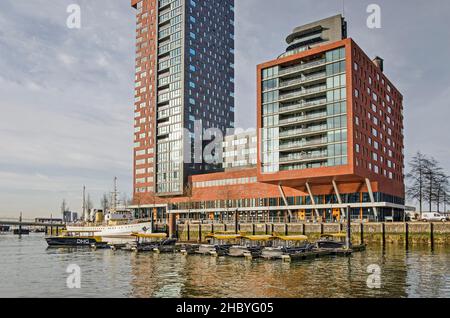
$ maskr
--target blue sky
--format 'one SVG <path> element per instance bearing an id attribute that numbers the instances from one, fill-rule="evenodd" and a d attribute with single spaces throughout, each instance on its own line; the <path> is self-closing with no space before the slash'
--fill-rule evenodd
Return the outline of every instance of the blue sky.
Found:
<path id="1" fill-rule="evenodd" d="M 81 208 L 81 187 L 86 184 L 96 206 L 102 193 L 111 191 L 114 176 L 119 177 L 119 190 L 131 196 L 132 189 L 133 103 L 134 73 L 134 13 L 129 0 L 31 0 L 1 0 L 0 8 L 0 217 L 15 217 L 22 210 L 26 217 L 58 214 L 61 201 L 65 197 L 73 211 Z M 450 65 L 447 60 L 450 55 L 449 26 L 450 2 L 446 0 L 398 0 L 382 1 L 346 0 L 345 14 L 349 24 L 349 35 L 371 56 L 379 55 L 385 59 L 385 72 L 404 95 L 407 159 L 418 150 L 436 157 L 450 173 L 450 142 L 450 129 L 447 123 L 450 113 Z M 257 64 L 275 58 L 285 49 L 284 38 L 294 27 L 342 12 L 342 0 L 313 1 L 304 0 L 236 0 L 236 121 L 238 127 L 251 128 L 255 126 L 256 97 L 255 70 Z M 366 7 L 373 2 L 382 7 L 382 28 L 375 30 L 366 27 Z M 82 11 L 82 26 L 79 31 L 66 28 L 67 6 L 73 3 L 80 4 Z"/>

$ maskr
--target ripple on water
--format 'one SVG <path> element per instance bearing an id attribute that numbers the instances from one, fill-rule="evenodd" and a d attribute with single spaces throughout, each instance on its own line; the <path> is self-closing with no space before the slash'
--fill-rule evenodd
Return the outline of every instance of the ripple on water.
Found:
<path id="1" fill-rule="evenodd" d="M 370 246 L 367 252 L 355 254 L 350 258 L 328 258 L 288 264 L 277 261 L 254 260 L 250 262 L 243 259 L 220 258 L 158 254 L 137 254 L 104 250 L 92 251 L 84 249 L 48 249 L 43 236 L 34 234 L 20 239 L 10 235 L 0 235 L 0 297 L 218 297 L 231 298 L 286 297 L 290 298 L 309 297 L 450 297 L 450 277 L 449 273 L 450 255 L 450 248 L 439 247 L 432 251 L 427 247 L 414 247 L 407 252 L 402 246 L 388 246 L 384 250 L 379 246 Z M 78 264 L 82 271 L 82 289 L 68 289 L 66 285 L 67 274 L 66 269 L 71 264 Z M 372 264 L 379 265 L 382 271 L 381 289 L 371 289 L 367 287 L 367 267 Z"/>

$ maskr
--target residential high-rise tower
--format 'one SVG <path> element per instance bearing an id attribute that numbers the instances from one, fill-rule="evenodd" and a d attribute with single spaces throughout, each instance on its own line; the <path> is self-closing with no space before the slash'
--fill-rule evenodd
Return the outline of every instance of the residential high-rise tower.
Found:
<path id="1" fill-rule="evenodd" d="M 137 29 L 135 95 L 135 112 L 134 183 L 135 197 L 143 197 L 147 194 L 159 196 L 173 196 L 182 195 L 188 176 L 213 171 L 217 168 L 215 164 L 208 164 L 194 155 L 199 149 L 194 149 L 194 145 L 200 145 L 201 151 L 207 143 L 200 141 L 194 141 L 194 136 L 203 134 L 208 128 L 216 128 L 225 135 L 227 128 L 234 128 L 234 0 L 132 0 L 131 4 L 136 10 Z"/>

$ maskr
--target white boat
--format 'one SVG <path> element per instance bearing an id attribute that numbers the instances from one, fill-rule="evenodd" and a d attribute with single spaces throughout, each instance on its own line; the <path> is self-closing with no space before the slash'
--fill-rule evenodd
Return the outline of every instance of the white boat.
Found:
<path id="1" fill-rule="evenodd" d="M 67 231 L 72 232 L 76 232 L 80 231 L 87 232 L 95 232 L 95 235 L 100 237 L 117 236 L 130 236 L 134 233 L 147 234 L 152 232 L 152 222 L 143 222 L 141 223 L 133 223 L 125 224 L 109 225 L 87 226 L 67 226 Z"/>
<path id="2" fill-rule="evenodd" d="M 111 194 L 111 207 L 108 211 L 92 209 L 86 209 L 85 192 L 85 187 L 83 187 L 83 214 L 84 222 L 80 224 L 67 224 L 66 229 L 69 232 L 94 232 L 96 237 L 107 238 L 107 241 L 116 242 L 121 242 L 125 241 L 134 234 L 148 234 L 152 233 L 152 222 L 148 219 L 134 219 L 132 212 L 126 208 L 124 209 L 118 207 L 118 203 L 117 178 L 114 178 L 114 190 Z"/>

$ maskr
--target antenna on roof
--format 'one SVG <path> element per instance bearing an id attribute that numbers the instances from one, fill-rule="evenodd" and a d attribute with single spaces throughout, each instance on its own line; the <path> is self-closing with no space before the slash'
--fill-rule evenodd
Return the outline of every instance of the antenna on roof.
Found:
<path id="1" fill-rule="evenodd" d="M 342 16 L 345 17 L 345 0 L 342 0 Z"/>

